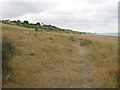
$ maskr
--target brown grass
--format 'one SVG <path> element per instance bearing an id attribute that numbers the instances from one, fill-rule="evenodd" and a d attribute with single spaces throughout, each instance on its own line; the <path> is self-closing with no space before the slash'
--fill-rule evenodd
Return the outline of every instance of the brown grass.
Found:
<path id="1" fill-rule="evenodd" d="M 89 63 L 91 67 L 89 68 L 91 68 L 92 76 L 93 80 L 97 83 L 99 87 L 110 88 L 112 87 L 113 88 L 117 87 L 118 70 L 118 39 L 113 37 L 100 36 L 90 35 L 82 35 L 81 37 L 87 38 L 93 42 L 89 47 L 88 45 L 88 47 L 90 51 L 90 56 L 89 54 L 90 58 Z"/>
<path id="2" fill-rule="evenodd" d="M 47 32 L 43 31 L 39 32 L 35 32 L 35 30 L 26 28 L 8 25 L 3 24 L 3 40 L 7 40 L 8 39 L 15 45 L 18 52 L 16 56 L 15 56 L 11 59 L 10 64 L 13 69 L 14 73 L 14 78 L 12 82 L 8 80 L 4 83 L 3 87 L 12 87 L 12 88 L 16 87 L 31 88 L 31 87 L 36 88 L 48 88 L 48 87 L 52 88 L 52 87 L 56 88 L 61 87 L 65 88 L 68 87 L 68 88 L 73 87 L 71 88 L 78 87 L 82 87 L 83 76 L 81 68 L 82 64 L 79 63 L 83 62 L 81 58 L 78 53 L 77 47 L 75 47 L 74 43 L 80 43 L 81 38 L 85 38 L 90 40 L 93 42 L 88 46 L 82 46 L 88 48 L 90 52 L 89 56 L 89 60 L 90 70 L 92 74 L 92 77 L 93 81 L 98 85 L 95 87 L 99 87 L 104 88 L 108 87 L 112 88 L 117 87 L 117 74 L 118 66 L 117 59 L 118 61 L 117 54 L 118 45 L 117 43 L 117 39 L 118 38 L 101 36 L 89 35 L 68 34 L 63 33 Z M 35 37 L 35 33 L 37 34 Z"/>
<path id="3" fill-rule="evenodd" d="M 40 87 L 38 88 L 51 87 L 81 87 L 82 77 L 82 75 L 80 75 L 81 70 L 80 69 L 80 65 L 76 65 L 76 63 L 82 62 L 81 61 L 79 58 L 79 56 L 76 49 L 72 44 L 73 43 L 70 39 L 69 41 L 69 35 L 63 33 L 63 34 L 47 32 L 36 32 L 33 30 L 30 31 L 25 28 L 21 28 L 8 25 L 3 25 L 3 40 L 5 40 L 9 39 L 16 47 L 17 51 L 19 51 L 17 55 L 13 58 L 11 60 L 10 64 L 13 69 L 15 75 L 14 79 L 15 78 L 12 82 L 8 81 L 2 85 L 4 86 L 2 87 L 26 87 L 30 88 L 31 87 L 35 88 Z M 37 34 L 35 37 L 35 33 Z"/>

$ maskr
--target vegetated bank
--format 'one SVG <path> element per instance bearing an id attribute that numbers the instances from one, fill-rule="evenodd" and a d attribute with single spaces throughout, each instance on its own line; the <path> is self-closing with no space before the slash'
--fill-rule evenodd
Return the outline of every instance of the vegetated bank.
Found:
<path id="1" fill-rule="evenodd" d="M 1 22 L 5 24 L 7 24 L 19 26 L 23 27 L 32 28 L 36 30 L 37 31 L 45 31 L 50 32 L 48 31 L 59 32 L 71 33 L 76 34 L 85 34 L 85 32 L 80 32 L 67 29 L 62 29 L 52 25 L 47 25 L 43 23 L 38 22 L 34 24 L 35 23 L 29 23 L 29 21 L 23 21 L 23 22 L 19 20 L 15 21 L 14 19 L 13 21 L 7 20 L 2 20 Z"/>

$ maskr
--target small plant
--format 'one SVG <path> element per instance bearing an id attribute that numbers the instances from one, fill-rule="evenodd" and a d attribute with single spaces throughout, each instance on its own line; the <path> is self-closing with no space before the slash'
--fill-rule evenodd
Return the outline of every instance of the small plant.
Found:
<path id="1" fill-rule="evenodd" d="M 80 44 L 80 46 L 83 46 L 88 45 L 92 43 L 90 40 L 86 39 L 81 39 Z"/>
<path id="2" fill-rule="evenodd" d="M 52 39 L 54 38 L 50 37 L 47 39 L 54 40 Z"/>
<path id="3" fill-rule="evenodd" d="M 35 31 L 38 31 L 38 29 L 35 29 Z"/>

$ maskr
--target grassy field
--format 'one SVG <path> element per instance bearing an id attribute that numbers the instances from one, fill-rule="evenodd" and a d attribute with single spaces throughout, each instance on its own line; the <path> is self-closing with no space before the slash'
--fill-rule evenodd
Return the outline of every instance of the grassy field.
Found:
<path id="1" fill-rule="evenodd" d="M 118 78 L 118 38 L 111 37 L 99 36 L 87 35 L 83 35 L 82 37 L 90 39 L 93 43 L 87 47 L 90 51 L 90 56 L 89 54 L 90 58 L 89 63 L 91 67 L 90 68 L 90 69 L 92 73 L 92 77 L 96 83 L 98 83 L 101 88 L 101 86 L 104 87 L 116 87 L 119 85 L 116 82 L 116 81 Z"/>
<path id="2" fill-rule="evenodd" d="M 86 86 L 86 81 L 89 83 L 93 84 L 92 87 L 111 88 L 118 87 L 117 83 L 118 63 L 118 39 L 114 37 L 97 36 L 93 35 L 81 34 L 68 34 L 64 33 L 48 32 L 43 31 L 39 32 L 37 32 L 33 29 L 29 29 L 27 28 L 3 24 L 3 42 L 11 42 L 13 46 L 15 46 L 16 50 L 16 54 L 9 60 L 9 65 L 12 69 L 13 70 L 9 73 L 3 73 L 3 87 L 12 88 L 60 88 L 58 87 L 67 88 L 88 88 L 87 84 Z M 89 46 L 85 43 L 89 41 L 91 41 L 90 42 Z M 86 75 L 85 71 L 90 73 L 90 75 Z M 84 44 L 80 47 L 81 40 Z M 85 53 L 86 51 L 89 52 L 87 56 Z M 87 76 L 89 76 L 88 80 L 85 80 Z M 87 68 L 89 68 L 89 71 L 88 70 Z"/>

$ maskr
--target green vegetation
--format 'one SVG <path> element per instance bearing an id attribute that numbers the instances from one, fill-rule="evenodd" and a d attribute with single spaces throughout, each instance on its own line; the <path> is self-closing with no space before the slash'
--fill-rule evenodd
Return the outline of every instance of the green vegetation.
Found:
<path id="1" fill-rule="evenodd" d="M 83 46 L 88 45 L 92 43 L 90 40 L 83 38 L 82 40 L 81 38 L 80 45 L 81 46 Z"/>
<path id="2" fill-rule="evenodd" d="M 14 21 L 6 20 L 2 20 L 2 23 L 7 24 L 19 26 L 30 28 L 36 29 L 34 30 L 37 31 L 45 31 L 50 32 L 48 31 L 52 32 L 50 31 L 59 32 L 69 33 L 78 34 L 85 34 L 85 32 L 79 32 L 66 29 L 62 29 L 55 26 L 43 24 L 44 23 L 40 24 L 38 21 L 36 24 L 30 23 L 27 21 L 23 21 L 23 22 L 19 20 L 15 21 L 14 19 Z"/>
<path id="3" fill-rule="evenodd" d="M 120 88 L 120 76 L 118 76 L 118 88 Z"/>
<path id="4" fill-rule="evenodd" d="M 8 82 L 10 83 L 14 81 L 15 81 L 14 78 L 15 77 L 13 72 L 13 68 L 11 67 L 10 63 L 12 60 L 12 59 L 15 54 L 15 46 L 11 44 L 11 43 L 7 41 L 3 41 L 2 44 L 2 83 L 4 84 Z"/>
<path id="5" fill-rule="evenodd" d="M 8 64 L 11 57 L 13 57 L 13 56 L 15 53 L 15 47 L 9 42 L 2 42 L 2 58 L 3 68 L 4 70 L 8 70 L 9 72 L 10 68 Z"/>

